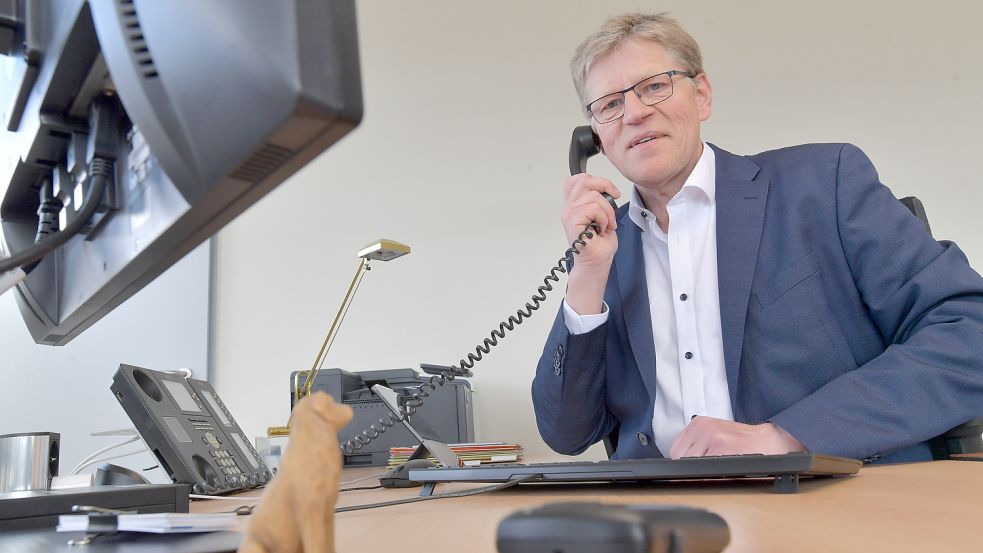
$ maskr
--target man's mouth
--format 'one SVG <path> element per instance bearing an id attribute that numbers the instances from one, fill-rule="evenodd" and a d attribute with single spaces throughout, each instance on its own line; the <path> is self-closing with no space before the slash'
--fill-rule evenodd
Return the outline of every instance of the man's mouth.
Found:
<path id="1" fill-rule="evenodd" d="M 661 138 L 661 135 L 654 134 L 650 135 L 646 135 L 635 139 L 629 144 L 629 149 L 634 148 L 634 147 L 645 143 L 650 142 L 658 138 Z"/>

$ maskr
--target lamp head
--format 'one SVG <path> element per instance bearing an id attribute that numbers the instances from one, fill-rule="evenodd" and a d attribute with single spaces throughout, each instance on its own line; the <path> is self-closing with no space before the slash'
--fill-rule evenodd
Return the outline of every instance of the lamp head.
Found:
<path id="1" fill-rule="evenodd" d="M 366 246 L 358 252 L 357 257 L 368 260 L 388 261 L 410 253 L 410 247 L 392 240 L 381 239 Z"/>

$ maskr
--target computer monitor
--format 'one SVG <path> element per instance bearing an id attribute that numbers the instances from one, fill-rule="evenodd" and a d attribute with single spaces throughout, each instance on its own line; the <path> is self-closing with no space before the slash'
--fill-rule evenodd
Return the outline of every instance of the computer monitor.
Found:
<path id="1" fill-rule="evenodd" d="M 0 226 L 4 254 L 23 258 L 47 248 L 51 251 L 23 266 L 28 273 L 14 291 L 23 317 L 36 343 L 62 346 L 102 317 L 359 124 L 362 105 L 354 0 L 32 0 L 0 2 L 0 99 L 4 129 L 0 141 Z M 63 239 L 78 226 L 69 239 L 51 250 L 54 239 Z"/>

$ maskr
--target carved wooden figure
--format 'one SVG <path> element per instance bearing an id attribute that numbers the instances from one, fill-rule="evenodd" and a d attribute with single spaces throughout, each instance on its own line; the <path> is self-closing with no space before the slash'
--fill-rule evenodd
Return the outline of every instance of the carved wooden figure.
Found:
<path id="1" fill-rule="evenodd" d="M 262 495 L 250 522 L 246 536 L 239 549 L 240 553 L 267 553 L 334 552 L 334 510 L 337 499 L 342 461 L 337 433 L 352 419 L 352 410 L 347 406 L 335 403 L 331 397 L 321 391 L 302 399 L 295 407 L 291 416 L 289 446 L 284 453 L 277 475 Z"/>

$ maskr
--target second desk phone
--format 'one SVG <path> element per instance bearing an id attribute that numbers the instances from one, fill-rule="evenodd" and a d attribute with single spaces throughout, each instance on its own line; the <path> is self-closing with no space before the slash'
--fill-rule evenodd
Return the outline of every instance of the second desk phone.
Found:
<path id="1" fill-rule="evenodd" d="M 172 482 L 192 485 L 193 492 L 200 494 L 220 494 L 264 485 L 273 477 L 272 473 L 245 435 L 211 385 L 205 381 L 123 364 L 114 375 L 111 390 Z"/>

